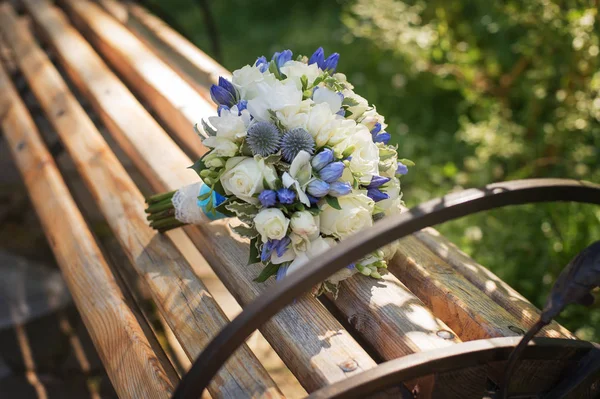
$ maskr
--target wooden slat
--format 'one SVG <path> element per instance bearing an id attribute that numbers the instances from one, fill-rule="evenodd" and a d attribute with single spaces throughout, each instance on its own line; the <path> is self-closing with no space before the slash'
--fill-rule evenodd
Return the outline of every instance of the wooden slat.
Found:
<path id="1" fill-rule="evenodd" d="M 450 330 L 447 326 L 433 316 L 418 299 L 413 295 L 393 276 L 389 275 L 384 281 L 374 286 L 374 282 L 368 278 L 357 277 L 356 282 L 342 292 L 343 298 L 334 303 L 344 312 L 346 318 L 356 322 L 355 327 L 377 350 L 383 358 L 389 359 L 420 351 L 443 347 L 457 341 L 456 337 L 449 339 L 445 339 L 436 334 L 441 330 Z M 227 246 L 221 235 L 231 233 L 225 230 L 220 234 L 215 234 L 216 224 L 212 224 L 203 237 L 194 229 L 187 229 L 205 256 L 210 247 L 218 248 L 211 264 L 230 289 L 235 292 L 242 303 L 248 303 L 255 295 L 245 296 L 254 289 L 252 280 L 258 273 L 256 269 L 237 270 L 247 259 L 247 245 L 235 240 L 230 251 L 222 247 Z M 174 189 L 198 180 L 183 168 L 190 164 L 190 160 L 178 155 L 177 167 L 170 163 L 168 171 L 151 164 L 157 176 L 152 180 L 164 182 L 158 189 Z M 91 98 L 91 102 L 102 108 L 100 114 L 113 116 L 110 122 L 105 123 L 110 126 L 120 127 L 118 135 L 127 135 L 131 143 L 141 141 L 135 135 L 134 127 L 125 128 L 126 122 L 114 122 L 119 119 L 123 121 L 121 109 L 116 109 L 111 101 L 101 105 L 97 98 Z M 134 145 L 139 149 L 131 155 L 135 159 L 140 157 L 150 160 L 156 159 L 152 153 L 159 147 L 163 153 L 167 152 L 167 145 L 151 148 L 142 142 Z M 67 57 L 74 44 L 61 44 L 65 35 L 60 35 L 63 39 L 53 41 L 55 47 L 64 47 L 63 57 Z M 71 56 L 70 66 L 66 69 L 74 69 L 77 62 L 81 63 L 83 51 L 77 51 L 78 58 Z M 106 82 L 106 77 L 84 79 L 78 78 L 74 80 L 89 82 L 99 81 Z M 142 128 L 145 141 L 157 129 Z M 136 123 L 140 129 L 140 117 L 135 117 Z M 86 66 L 87 74 L 91 70 L 87 61 Z M 94 91 L 88 87 L 81 91 L 88 92 Z M 156 132 L 156 136 L 161 136 L 160 132 Z M 230 261 L 224 261 L 229 255 Z M 240 273 L 246 274 L 241 278 Z"/>
<path id="2" fill-rule="evenodd" d="M 0 30 L 11 47 L 23 73 L 46 115 L 58 134 L 120 243 L 141 278 L 147 283 L 160 310 L 190 358 L 195 358 L 206 344 L 228 321 L 226 317 L 169 239 L 157 233 L 148 227 L 143 209 L 144 201 L 143 197 L 49 60 L 28 31 L 19 25 L 13 10 L 6 3 L 0 11 Z M 280 397 L 279 391 L 264 369 L 245 344 L 228 362 L 209 386 L 210 394 L 219 397 Z"/>
<path id="3" fill-rule="evenodd" d="M 485 338 L 520 335 L 516 331 L 525 331 L 523 324 L 497 304 L 444 261 L 432 252 L 413 236 L 409 236 L 400 241 L 399 249 L 389 266 L 389 270 L 394 274 L 433 311 L 433 313 L 447 324 L 465 341 Z"/>
<path id="4" fill-rule="evenodd" d="M 112 65 L 123 77 L 128 85 L 143 96 L 159 117 L 169 128 L 187 151 L 195 156 L 200 156 L 205 152 L 188 120 L 200 118 L 213 113 L 213 106 L 133 35 L 115 19 L 106 14 L 97 4 L 84 0 L 59 2 L 65 5 L 77 26 L 82 30 Z"/>
<path id="5" fill-rule="evenodd" d="M 128 28 L 166 63 L 177 72 L 204 97 L 210 99 L 208 88 L 211 84 L 216 84 L 220 76 L 230 79 L 231 73 L 175 30 L 141 6 L 132 2 L 124 2 L 113 0 L 98 0 L 104 9 Z"/>
<path id="6" fill-rule="evenodd" d="M 57 52 L 58 58 L 81 91 L 90 101 L 119 143 L 123 144 L 129 155 L 146 175 L 157 190 L 177 188 L 197 181 L 197 176 L 186 167 L 192 163 L 147 113 L 131 94 L 108 69 L 80 35 L 61 18 L 55 9 L 38 2 L 25 1 L 34 21 Z M 376 364 L 315 298 L 306 298 L 277 317 L 267 337 L 288 366 L 292 364 L 293 370 L 306 388 L 314 389 L 357 373 L 364 369 L 372 367 Z M 226 242 L 232 242 L 235 260 L 221 262 L 223 269 L 228 269 L 234 284 L 226 285 L 251 293 L 246 302 L 257 295 L 258 290 L 264 290 L 267 286 L 256 284 L 251 280 L 258 274 L 257 265 L 253 270 L 242 267 L 247 259 L 247 245 L 222 236 L 219 225 L 215 224 L 211 234 L 211 241 L 202 241 L 203 253 L 211 245 L 219 248 L 218 257 L 227 257 L 231 251 Z M 351 359 L 357 364 L 352 371 L 345 371 L 340 367 Z"/>
<path id="7" fill-rule="evenodd" d="M 427 228 L 415 234 L 416 238 L 420 241 L 430 250 L 445 261 L 474 285 L 485 293 L 494 301 L 527 327 L 531 327 L 538 319 L 540 315 L 540 310 L 532 304 L 528 300 L 489 270 L 476 262 L 433 228 Z M 553 321 L 550 325 L 545 328 L 541 334 L 550 337 L 576 339 L 573 334 L 561 325 Z"/>
<path id="8" fill-rule="evenodd" d="M 169 398 L 176 380 L 173 371 L 167 372 L 162 362 L 156 357 L 134 313 L 127 303 L 82 216 L 74 202 L 51 156 L 45 147 L 32 119 L 0 63 L 0 125 L 10 147 L 12 154 L 23 177 L 32 201 L 70 291 L 116 391 L 121 398 Z"/>

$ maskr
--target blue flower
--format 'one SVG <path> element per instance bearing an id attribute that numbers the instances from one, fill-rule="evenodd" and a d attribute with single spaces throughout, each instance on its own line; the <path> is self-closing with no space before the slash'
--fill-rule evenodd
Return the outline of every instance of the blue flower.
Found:
<path id="1" fill-rule="evenodd" d="M 380 132 L 382 128 L 381 123 L 377 122 L 374 127 L 371 131 L 371 133 L 373 136 L 374 137 Z"/>
<path id="2" fill-rule="evenodd" d="M 279 200 L 280 203 L 285 204 L 293 204 L 296 197 L 296 193 L 292 190 L 288 188 L 282 188 L 278 190 L 277 191 L 277 196 Z"/>
<path id="3" fill-rule="evenodd" d="M 289 267 L 289 265 L 283 265 L 285 266 L 280 266 L 277 271 L 276 277 L 276 281 L 279 281 L 286 277 L 287 271 Z"/>
<path id="4" fill-rule="evenodd" d="M 396 172 L 396 174 L 405 175 L 408 173 L 408 167 L 401 162 L 398 162 L 398 166 Z"/>
<path id="5" fill-rule="evenodd" d="M 311 205 L 311 206 L 315 205 L 319 202 L 319 198 L 313 197 L 312 195 L 308 194 L 307 195 L 307 196 Z"/>
<path id="6" fill-rule="evenodd" d="M 291 239 L 287 236 L 279 240 L 273 240 L 273 247 L 275 251 L 279 257 L 283 256 L 283 255 L 287 249 L 288 245 L 291 243 Z"/>
<path id="7" fill-rule="evenodd" d="M 329 164 L 334 161 L 334 155 L 331 149 L 326 148 L 322 150 L 322 151 L 315 155 L 311 161 L 311 164 L 314 170 L 318 172 L 319 171 Z"/>
<path id="8" fill-rule="evenodd" d="M 281 52 L 276 52 L 273 57 L 278 68 L 280 68 L 287 62 L 291 60 L 293 55 L 292 51 L 288 49 Z"/>
<path id="9" fill-rule="evenodd" d="M 319 171 L 319 175 L 321 179 L 328 183 L 336 182 L 342 175 L 344 171 L 345 166 L 343 162 L 338 161 L 329 164 Z"/>
<path id="10" fill-rule="evenodd" d="M 319 47 L 313 54 L 310 58 L 308 62 L 308 66 L 309 65 L 316 63 L 320 68 L 323 64 L 324 60 L 324 51 L 322 47 Z"/>
<path id="11" fill-rule="evenodd" d="M 371 181 L 367 187 L 367 189 L 373 188 L 377 188 L 385 184 L 391 180 L 391 178 L 374 175 L 373 177 L 372 175 Z"/>
<path id="12" fill-rule="evenodd" d="M 326 71 L 328 70 L 332 72 L 335 72 L 339 59 L 340 55 L 337 53 L 333 53 L 324 61 L 322 69 Z"/>
<path id="13" fill-rule="evenodd" d="M 230 108 L 228 106 L 224 105 L 219 105 L 217 109 L 217 112 L 219 116 L 221 116 L 221 112 L 224 110 L 230 110 Z"/>
<path id="14" fill-rule="evenodd" d="M 266 58 L 267 57 L 262 56 L 258 58 L 255 63 L 255 66 L 259 68 L 260 72 L 264 73 L 268 68 L 269 64 Z"/>
<path id="15" fill-rule="evenodd" d="M 237 105 L 238 112 L 238 116 L 241 115 L 242 111 L 247 109 L 247 100 L 240 100 Z"/>
<path id="16" fill-rule="evenodd" d="M 228 107 L 232 107 L 235 103 L 236 104 L 239 97 L 237 91 L 231 82 L 226 79 L 222 77 L 219 77 L 218 85 L 211 85 L 210 91 L 211 99 L 218 105 L 224 105 Z"/>
<path id="17" fill-rule="evenodd" d="M 355 264 L 353 263 L 351 264 L 346 266 L 347 269 L 352 270 L 355 268 Z"/>
<path id="18" fill-rule="evenodd" d="M 308 184 L 307 189 L 307 193 L 317 198 L 319 198 L 323 197 L 328 194 L 329 188 L 329 184 L 322 180 L 318 179 L 314 179 Z"/>
<path id="19" fill-rule="evenodd" d="M 261 262 L 265 262 L 270 259 L 271 256 L 274 250 L 274 246 L 272 241 L 268 240 L 265 244 L 264 242 L 261 253 Z"/>
<path id="20" fill-rule="evenodd" d="M 388 133 L 386 132 L 382 132 L 374 136 L 373 140 L 375 143 L 380 142 L 386 144 L 390 141 L 391 137 L 392 136 Z"/>
<path id="21" fill-rule="evenodd" d="M 329 196 L 330 195 L 334 197 L 340 197 L 349 194 L 352 190 L 352 188 L 350 184 L 346 182 L 334 182 L 330 184 Z"/>
<path id="22" fill-rule="evenodd" d="M 271 207 L 275 205 L 277 200 L 277 193 L 273 190 L 264 190 L 259 194 L 258 198 L 262 206 L 266 208 L 267 207 Z"/>
<path id="23" fill-rule="evenodd" d="M 376 188 L 372 188 L 367 190 L 367 196 L 374 200 L 376 202 L 390 198 L 389 197 L 388 193 L 383 193 L 383 192 Z"/>

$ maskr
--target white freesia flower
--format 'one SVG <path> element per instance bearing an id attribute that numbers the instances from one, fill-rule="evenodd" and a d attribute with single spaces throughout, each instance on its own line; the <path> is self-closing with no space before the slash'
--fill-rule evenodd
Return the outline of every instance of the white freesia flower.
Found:
<path id="1" fill-rule="evenodd" d="M 318 67 L 316 63 L 309 65 L 305 63 L 298 61 L 290 60 L 283 65 L 280 69 L 282 73 L 286 75 L 288 79 L 292 80 L 297 85 L 298 89 L 302 88 L 301 80 L 302 76 L 306 76 L 307 80 L 308 86 L 311 86 L 314 81 L 321 75 L 322 71 Z"/>
<path id="2" fill-rule="evenodd" d="M 324 103 L 328 104 L 331 112 L 335 114 L 339 111 L 342 105 L 343 97 L 337 92 L 333 91 L 326 87 L 317 87 L 313 93 L 313 101 L 317 104 Z"/>
<path id="3" fill-rule="evenodd" d="M 266 121 L 270 120 L 269 110 L 274 111 L 278 111 L 288 106 L 300 105 L 302 98 L 302 91 L 298 89 L 293 81 L 284 82 L 276 80 L 273 82 L 264 82 L 256 86 L 256 96 L 248 101 L 247 108 L 252 116 L 257 120 L 262 121 Z"/>
<path id="4" fill-rule="evenodd" d="M 254 218 L 255 227 L 260 234 L 263 242 L 267 242 L 269 239 L 274 240 L 279 240 L 285 238 L 290 221 L 285 216 L 281 210 L 277 208 L 268 208 L 266 209 L 262 209 Z"/>
<path id="5" fill-rule="evenodd" d="M 340 239 L 343 239 L 373 225 L 372 215 L 375 204 L 373 200 L 367 196 L 364 191 L 355 191 L 352 193 L 338 198 L 341 210 L 338 210 L 325 203 L 321 205 L 320 224 L 321 233 L 328 235 L 332 235 Z"/>
<path id="6" fill-rule="evenodd" d="M 264 190 L 264 182 L 266 179 L 269 185 L 271 180 L 274 184 L 273 175 L 276 179 L 276 173 L 272 165 L 265 165 L 263 160 L 258 161 L 253 158 L 247 157 L 235 157 L 229 159 L 226 163 L 225 167 L 226 171 L 220 178 L 221 183 L 227 195 L 232 195 L 249 203 L 257 205 L 260 201 L 254 195 Z"/>
<path id="7" fill-rule="evenodd" d="M 204 145 L 212 149 L 211 154 L 220 157 L 232 157 L 236 155 L 238 151 L 238 145 L 229 139 L 216 136 L 207 137 L 203 142 Z"/>
<path id="8" fill-rule="evenodd" d="M 357 125 L 353 133 L 348 135 L 346 139 L 338 144 L 334 148 L 335 151 L 340 153 L 353 146 L 352 157 L 349 163 L 349 168 L 353 174 L 357 175 L 360 182 L 364 184 L 369 184 L 373 175 L 379 175 L 379 149 L 373 141 L 370 133 L 364 125 Z"/>
<path id="9" fill-rule="evenodd" d="M 298 211 L 293 214 L 291 218 L 291 227 L 292 231 L 298 235 L 308 237 L 314 239 L 319 233 L 319 215 L 313 215 L 307 211 Z"/>
<path id="10" fill-rule="evenodd" d="M 350 98 L 355 100 L 359 104 L 349 107 L 348 109 L 351 113 L 350 118 L 354 120 L 359 120 L 363 115 L 369 108 L 369 105 L 367 100 L 361 96 L 348 89 L 341 91 L 345 98 Z"/>
<path id="11" fill-rule="evenodd" d="M 376 123 L 381 123 L 381 131 L 385 131 L 387 125 L 385 122 L 385 118 L 376 111 L 375 107 L 366 111 L 362 116 L 359 122 L 367 127 L 371 131 L 375 127 Z"/>
<path id="12" fill-rule="evenodd" d="M 310 180 L 312 172 L 312 167 L 310 163 L 311 155 L 305 151 L 300 151 L 293 160 L 290 166 L 289 172 L 284 172 L 282 176 L 282 182 L 285 188 L 293 187 L 295 190 L 301 203 L 309 207 L 310 207 L 310 202 L 304 191 L 304 189 Z"/>
<path id="13" fill-rule="evenodd" d="M 238 110 L 236 105 L 231 110 L 223 109 L 220 116 L 213 116 L 208 118 L 209 121 L 217 131 L 217 138 L 225 138 L 234 141 L 238 141 L 246 136 L 246 131 L 251 119 L 250 114 L 247 110 L 243 110 L 241 114 L 238 117 Z"/>
<path id="14" fill-rule="evenodd" d="M 277 118 L 282 125 L 289 130 L 300 127 L 305 128 L 307 124 L 309 114 L 313 101 L 309 99 L 303 101 L 298 104 L 285 106 L 280 110 L 276 112 Z"/>
<path id="15" fill-rule="evenodd" d="M 262 73 L 258 67 L 247 65 L 233 72 L 232 82 L 240 94 L 241 98 L 248 100 L 254 98 L 257 94 L 259 85 L 264 83 L 269 84 L 273 83 L 276 79 L 272 73 L 268 72 Z"/>
<path id="16" fill-rule="evenodd" d="M 317 148 L 323 147 L 327 144 L 331 137 L 341 125 L 343 120 L 337 119 L 335 114 L 332 113 L 328 104 L 324 103 L 313 105 L 309 112 L 307 121 L 306 130 L 314 137 Z"/>

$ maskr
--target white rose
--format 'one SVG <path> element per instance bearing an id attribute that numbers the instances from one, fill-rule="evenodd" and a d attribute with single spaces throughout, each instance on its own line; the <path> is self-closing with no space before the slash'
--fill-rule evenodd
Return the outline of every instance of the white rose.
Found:
<path id="1" fill-rule="evenodd" d="M 266 121 L 270 120 L 271 116 L 268 111 L 278 111 L 288 106 L 299 105 L 302 101 L 302 91 L 298 89 L 293 81 L 283 82 L 276 80 L 271 83 L 263 82 L 257 86 L 257 92 L 256 96 L 248 101 L 247 108 L 251 115 L 257 120 L 262 121 Z"/>
<path id="2" fill-rule="evenodd" d="M 309 249 L 310 245 L 310 239 L 306 236 L 297 234 L 292 232 L 289 236 L 291 240 L 291 246 L 294 252 L 297 253 L 305 252 Z"/>
<path id="3" fill-rule="evenodd" d="M 317 104 L 324 103 L 328 104 L 331 112 L 335 114 L 339 111 L 342 105 L 342 97 L 338 92 L 333 91 L 326 87 L 317 87 L 313 93 L 313 101 Z"/>
<path id="4" fill-rule="evenodd" d="M 294 213 L 291 218 L 291 227 L 292 231 L 298 235 L 313 238 L 319 233 L 319 215 L 313 216 L 309 211 L 300 211 Z"/>
<path id="5" fill-rule="evenodd" d="M 308 86 L 311 86 L 314 81 L 321 75 L 322 71 L 318 67 L 316 63 L 309 65 L 306 63 L 292 60 L 285 63 L 280 69 L 282 73 L 286 75 L 288 79 L 293 80 L 299 89 L 303 88 L 302 87 L 301 81 L 302 75 L 307 77 Z"/>
<path id="6" fill-rule="evenodd" d="M 375 127 L 376 123 L 381 123 L 381 131 L 385 131 L 387 124 L 385 124 L 385 118 L 381 115 L 377 113 L 375 107 L 365 112 L 359 122 L 364 125 L 371 131 Z"/>
<path id="7" fill-rule="evenodd" d="M 232 141 L 228 139 L 215 136 L 207 137 L 203 142 L 204 145 L 212 149 L 211 154 L 217 157 L 233 157 L 237 154 L 238 150 L 238 145 Z"/>
<path id="8" fill-rule="evenodd" d="M 279 121 L 284 127 L 288 129 L 292 129 L 300 127 L 305 128 L 308 120 L 308 115 L 310 111 L 313 101 L 309 99 L 303 101 L 296 105 L 289 105 L 276 112 L 276 116 Z"/>
<path id="9" fill-rule="evenodd" d="M 250 121 L 250 113 L 246 110 L 242 111 L 242 114 L 238 116 L 237 106 L 233 106 L 232 110 L 223 109 L 220 116 L 213 116 L 208 118 L 209 121 L 217 131 L 217 137 L 228 139 L 232 141 L 237 141 L 246 136 L 246 131 Z"/>
<path id="10" fill-rule="evenodd" d="M 367 100 L 361 96 L 348 89 L 341 91 L 345 98 L 349 98 L 353 99 L 358 102 L 358 105 L 355 105 L 348 108 L 348 110 L 352 113 L 350 117 L 351 119 L 356 120 L 360 119 L 363 115 L 369 108 L 369 105 Z"/>
<path id="11" fill-rule="evenodd" d="M 359 125 L 356 124 L 356 122 L 350 119 L 337 119 L 337 124 L 335 128 L 330 132 L 329 137 L 327 144 L 331 146 L 334 146 L 338 144 L 356 134 L 356 132 L 361 130 Z"/>
<path id="12" fill-rule="evenodd" d="M 235 157 L 229 159 L 225 165 L 226 171 L 220 178 L 221 183 L 227 195 L 232 195 L 249 203 L 257 205 L 260 201 L 253 196 L 265 189 L 263 182 L 275 173 L 272 169 L 274 167 L 264 165 L 253 158 L 245 157 Z"/>
<path id="13" fill-rule="evenodd" d="M 326 203 L 321 206 L 320 221 L 320 229 L 323 234 L 332 235 L 340 239 L 345 238 L 373 225 L 372 215 L 375 204 L 373 200 L 366 195 L 363 191 L 356 191 L 352 193 L 338 198 L 341 210 L 335 209 Z"/>
<path id="14" fill-rule="evenodd" d="M 350 147 L 354 148 L 351 154 L 352 157 L 349 163 L 349 168 L 353 174 L 357 175 L 361 183 L 366 184 L 370 183 L 372 176 L 379 175 L 379 149 L 373 141 L 370 133 L 364 125 L 357 125 L 353 133 L 348 135 L 346 139 L 335 146 L 333 151 L 341 153 Z"/>
<path id="15" fill-rule="evenodd" d="M 276 208 L 268 208 L 260 211 L 254 218 L 255 227 L 260 234 L 263 242 L 270 240 L 279 240 L 285 238 L 290 221 L 285 216 L 281 210 Z"/>

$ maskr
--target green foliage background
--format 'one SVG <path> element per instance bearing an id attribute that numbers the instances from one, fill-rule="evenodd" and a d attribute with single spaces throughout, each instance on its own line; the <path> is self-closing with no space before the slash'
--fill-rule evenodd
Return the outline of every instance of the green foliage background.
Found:
<path id="1" fill-rule="evenodd" d="M 342 54 L 338 70 L 346 73 L 358 93 L 371 101 L 386 118 L 394 141 L 399 144 L 399 155 L 417 162 L 403 181 L 406 203 L 411 206 L 456 189 L 479 186 L 495 181 L 537 177 L 564 177 L 600 182 L 600 48 L 600 19 L 596 2 L 571 0 L 512 0 L 497 2 L 486 0 L 432 0 L 424 1 L 368 0 L 340 1 L 306 0 L 299 2 L 225 0 L 209 2 L 222 44 L 222 62 L 230 71 L 286 47 L 309 56 L 320 45 L 327 51 Z M 559 272 L 576 253 L 600 237 L 600 208 L 575 204 L 550 204 L 515 207 L 476 215 L 439 226 L 440 231 L 540 307 Z M 211 45 L 198 0 L 149 0 L 146 5 L 162 12 L 201 48 L 210 54 Z M 560 321 L 582 338 L 600 341 L 600 305 L 591 310 L 576 306 L 567 309 Z"/>

